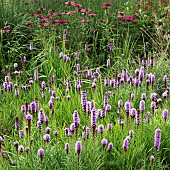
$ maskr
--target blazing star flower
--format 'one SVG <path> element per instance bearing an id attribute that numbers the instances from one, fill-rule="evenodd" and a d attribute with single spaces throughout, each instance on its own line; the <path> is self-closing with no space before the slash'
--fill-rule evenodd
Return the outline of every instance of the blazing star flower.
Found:
<path id="1" fill-rule="evenodd" d="M 66 155 L 68 155 L 70 146 L 69 147 L 69 143 L 66 143 L 65 146 Z"/>
<path id="2" fill-rule="evenodd" d="M 108 123 L 108 127 L 107 125 L 108 130 L 111 130 L 112 128 L 112 123 Z"/>
<path id="3" fill-rule="evenodd" d="M 104 131 L 104 126 L 103 125 L 99 125 L 98 128 L 99 132 L 102 134 Z"/>
<path id="4" fill-rule="evenodd" d="M 164 120 L 166 121 L 168 117 L 168 111 L 169 110 L 165 109 L 164 108 L 163 113 L 162 115 Z"/>
<path id="5" fill-rule="evenodd" d="M 107 143 L 107 139 L 103 138 L 101 142 L 103 148 L 107 145 L 108 141 Z"/>
<path id="6" fill-rule="evenodd" d="M 145 108 L 145 102 L 146 101 L 142 100 L 140 102 L 140 112 L 144 112 Z"/>
<path id="7" fill-rule="evenodd" d="M 75 147 L 75 151 L 77 152 L 78 156 L 82 150 L 82 145 L 81 141 L 76 141 Z"/>
<path id="8" fill-rule="evenodd" d="M 136 125 L 139 126 L 140 122 L 140 111 L 137 111 L 136 118 Z"/>
<path id="9" fill-rule="evenodd" d="M 147 112 L 146 115 L 146 120 L 149 124 L 150 120 L 150 112 Z"/>
<path id="10" fill-rule="evenodd" d="M 50 135 L 49 134 L 45 134 L 43 137 L 43 138 L 45 142 L 49 142 L 51 139 Z"/>
<path id="11" fill-rule="evenodd" d="M 22 153 L 23 151 L 24 153 L 24 147 L 25 146 L 22 145 L 18 146 L 18 151 Z"/>
<path id="12" fill-rule="evenodd" d="M 19 133 L 19 137 L 22 138 L 24 137 L 24 130 L 20 130 Z"/>
<path id="13" fill-rule="evenodd" d="M 150 161 L 153 163 L 155 158 L 154 157 L 152 154 L 150 157 Z"/>
<path id="14" fill-rule="evenodd" d="M 113 148 L 113 143 L 111 141 L 108 145 L 108 151 L 110 152 Z"/>
<path id="15" fill-rule="evenodd" d="M 129 149 L 129 145 L 130 139 L 127 137 L 126 137 L 123 142 L 123 148 L 125 152 Z"/>
<path id="16" fill-rule="evenodd" d="M 154 142 L 154 146 L 157 152 L 158 150 L 159 152 L 160 147 L 161 135 L 161 130 L 160 129 L 156 129 L 155 132 Z"/>

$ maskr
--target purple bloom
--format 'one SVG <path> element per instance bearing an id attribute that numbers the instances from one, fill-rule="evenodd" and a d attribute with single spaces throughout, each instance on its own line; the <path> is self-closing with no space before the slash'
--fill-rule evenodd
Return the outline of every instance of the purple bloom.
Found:
<path id="1" fill-rule="evenodd" d="M 102 133 L 104 132 L 104 126 L 103 125 L 99 125 L 98 128 L 99 132 Z"/>
<path id="2" fill-rule="evenodd" d="M 155 132 L 154 142 L 154 146 L 157 152 L 158 150 L 159 152 L 160 147 L 161 135 L 161 130 L 160 129 L 156 129 Z"/>
<path id="3" fill-rule="evenodd" d="M 108 151 L 110 152 L 113 148 L 113 143 L 111 141 L 108 145 Z"/>
<path id="4" fill-rule="evenodd" d="M 111 53 L 112 51 L 112 44 L 109 44 L 109 49 Z"/>
<path id="5" fill-rule="evenodd" d="M 18 67 L 18 63 L 14 63 L 14 68 L 17 69 Z"/>
<path id="6" fill-rule="evenodd" d="M 69 143 L 66 143 L 65 146 L 66 153 L 68 156 L 69 148 L 70 148 Z"/>
<path id="7" fill-rule="evenodd" d="M 86 42 L 85 47 L 85 51 L 87 54 L 89 50 L 88 49 L 88 44 Z"/>
<path id="8" fill-rule="evenodd" d="M 108 103 L 108 95 L 106 93 L 104 96 L 104 106 L 105 108 Z"/>
<path id="9" fill-rule="evenodd" d="M 81 141 L 77 141 L 75 145 L 75 152 L 76 150 L 77 154 L 81 154 L 80 153 L 82 150 L 82 145 Z"/>
<path id="10" fill-rule="evenodd" d="M 38 81 L 38 71 L 36 69 L 34 72 L 34 77 L 35 81 Z"/>
<path id="11" fill-rule="evenodd" d="M 83 108 L 85 114 L 86 110 L 87 99 L 87 95 L 86 91 L 82 91 L 81 94 L 81 104 Z"/>
<path id="12" fill-rule="evenodd" d="M 19 146 L 18 147 L 18 151 L 22 153 L 24 151 L 24 147 L 25 146 L 21 145 Z"/>
<path id="13" fill-rule="evenodd" d="M 163 119 L 166 121 L 168 117 L 168 111 L 169 110 L 165 109 L 163 111 Z"/>
<path id="14" fill-rule="evenodd" d="M 140 111 L 137 111 L 136 118 L 136 125 L 138 126 L 140 123 Z"/>
<path id="15" fill-rule="evenodd" d="M 131 108 L 131 104 L 128 100 L 125 104 L 125 110 L 128 115 Z"/>
<path id="16" fill-rule="evenodd" d="M 101 142 L 103 148 L 107 145 L 108 141 L 107 143 L 107 139 L 103 138 Z"/>
<path id="17" fill-rule="evenodd" d="M 137 112 L 135 108 L 131 108 L 133 109 L 130 109 L 130 116 L 133 118 L 136 116 Z"/>
<path id="18" fill-rule="evenodd" d="M 123 148 L 125 152 L 129 149 L 129 141 L 127 137 L 126 137 L 123 142 Z"/>
<path id="19" fill-rule="evenodd" d="M 15 129 L 18 131 L 20 127 L 19 120 L 17 116 L 15 119 Z"/>
<path id="20" fill-rule="evenodd" d="M 49 134 L 45 134 L 43 137 L 43 138 L 45 142 L 49 142 L 51 139 L 50 135 Z"/>
<path id="21" fill-rule="evenodd" d="M 145 108 L 145 102 L 146 101 L 142 100 L 140 102 L 140 112 L 144 112 Z"/>
<path id="22" fill-rule="evenodd" d="M 123 102 L 124 101 L 120 100 L 118 102 L 118 107 L 122 107 L 123 106 Z"/>
<path id="23" fill-rule="evenodd" d="M 30 50 L 31 52 L 34 48 L 33 44 L 31 42 L 30 44 Z"/>
<path id="24" fill-rule="evenodd" d="M 50 134 L 51 128 L 47 127 L 46 126 L 46 130 L 45 128 L 47 134 Z"/>
<path id="25" fill-rule="evenodd" d="M 110 59 L 108 59 L 107 62 L 107 68 L 110 68 Z"/>
<path id="26" fill-rule="evenodd" d="M 157 94 L 156 93 L 152 93 L 150 96 L 151 100 L 153 101 L 157 100 L 156 99 Z"/>
<path id="27" fill-rule="evenodd" d="M 73 121 L 76 129 L 77 129 L 80 123 L 80 120 L 79 115 L 77 110 L 75 110 L 73 114 Z"/>
<path id="28" fill-rule="evenodd" d="M 147 112 L 146 115 L 146 120 L 149 124 L 150 120 L 150 112 Z"/>
<path id="29" fill-rule="evenodd" d="M 31 149 L 28 147 L 26 147 L 25 150 L 28 154 L 28 151 Z"/>
<path id="30" fill-rule="evenodd" d="M 39 121 L 44 122 L 45 120 L 45 114 L 43 109 L 40 109 L 39 113 L 38 114 Z"/>
<path id="31" fill-rule="evenodd" d="M 145 102 L 146 98 L 146 93 L 142 93 L 141 98 L 141 100 L 144 100 Z"/>
<path id="32" fill-rule="evenodd" d="M 33 117 L 31 114 L 27 114 L 26 116 L 26 120 L 29 121 L 31 121 Z"/>
<path id="33" fill-rule="evenodd" d="M 19 136 L 20 138 L 24 137 L 24 131 L 22 130 L 19 131 Z"/>
<path id="34" fill-rule="evenodd" d="M 59 133 L 58 131 L 54 131 L 53 134 L 57 137 Z"/>
<path id="35" fill-rule="evenodd" d="M 155 158 L 154 157 L 152 154 L 150 157 L 150 161 L 153 163 Z"/>
<path id="36" fill-rule="evenodd" d="M 134 131 L 132 130 L 129 131 L 129 136 L 132 138 L 134 135 Z"/>
<path id="37" fill-rule="evenodd" d="M 112 123 L 108 123 L 108 130 L 111 130 L 112 128 Z"/>

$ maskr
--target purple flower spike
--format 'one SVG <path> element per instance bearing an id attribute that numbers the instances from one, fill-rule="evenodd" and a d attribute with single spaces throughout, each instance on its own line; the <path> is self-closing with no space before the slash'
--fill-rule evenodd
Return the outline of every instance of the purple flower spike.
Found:
<path id="1" fill-rule="evenodd" d="M 113 143 L 111 141 L 108 145 L 108 151 L 110 152 L 113 148 Z"/>
<path id="2" fill-rule="evenodd" d="M 125 152 L 129 149 L 129 140 L 126 138 L 128 137 L 126 137 L 123 142 L 123 148 Z"/>
<path id="3" fill-rule="evenodd" d="M 37 83 L 38 80 L 38 71 L 36 69 L 34 72 L 34 78 Z"/>
<path id="4" fill-rule="evenodd" d="M 99 125 L 98 128 L 99 132 L 102 134 L 104 131 L 104 126 L 103 125 Z"/>
<path id="5" fill-rule="evenodd" d="M 24 147 L 25 146 L 21 145 L 19 147 L 18 145 L 18 150 L 20 153 L 24 152 Z"/>
<path id="6" fill-rule="evenodd" d="M 107 145 L 108 141 L 107 143 L 107 139 L 103 138 L 101 142 L 103 148 Z"/>
<path id="7" fill-rule="evenodd" d="M 140 122 L 140 111 L 137 111 L 136 118 L 136 122 L 137 128 L 139 126 Z"/>
<path id="8" fill-rule="evenodd" d="M 19 133 L 19 137 L 22 138 L 24 137 L 24 130 L 20 130 Z"/>
<path id="9" fill-rule="evenodd" d="M 81 141 L 77 141 L 75 145 L 75 151 L 77 152 L 78 156 L 82 150 L 82 145 Z"/>
<path id="10" fill-rule="evenodd" d="M 145 102 L 146 101 L 142 100 L 140 102 L 140 112 L 142 112 L 143 113 L 145 109 Z"/>
<path id="11" fill-rule="evenodd" d="M 49 134 L 45 134 L 43 137 L 43 138 L 45 142 L 49 142 L 51 139 L 50 135 Z"/>
<path id="12" fill-rule="evenodd" d="M 163 111 L 163 118 L 165 121 L 165 123 L 168 117 L 168 111 L 169 110 L 165 109 Z"/>
<path id="13" fill-rule="evenodd" d="M 109 49 L 111 53 L 112 51 L 112 44 L 109 44 Z"/>
<path id="14" fill-rule="evenodd" d="M 150 122 L 150 112 L 147 112 L 146 115 L 146 120 L 149 124 Z"/>
<path id="15" fill-rule="evenodd" d="M 66 143 L 65 146 L 66 155 L 68 155 L 70 146 L 69 147 L 69 143 Z"/>
<path id="16" fill-rule="evenodd" d="M 150 161 L 153 163 L 155 158 L 154 157 L 152 154 L 150 157 Z"/>
<path id="17" fill-rule="evenodd" d="M 111 64 L 110 63 L 110 59 L 108 59 L 107 62 L 107 68 L 109 69 Z"/>
<path id="18" fill-rule="evenodd" d="M 154 146 L 157 152 L 158 150 L 159 152 L 160 147 L 161 135 L 161 130 L 160 129 L 156 129 L 155 132 L 154 142 Z"/>
<path id="19" fill-rule="evenodd" d="M 108 130 L 112 130 L 112 123 L 108 123 Z"/>

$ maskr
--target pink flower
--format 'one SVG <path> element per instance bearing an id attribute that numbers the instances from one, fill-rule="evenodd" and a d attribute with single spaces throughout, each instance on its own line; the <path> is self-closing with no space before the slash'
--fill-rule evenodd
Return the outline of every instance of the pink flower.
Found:
<path id="1" fill-rule="evenodd" d="M 127 16 L 123 19 L 126 21 L 133 21 L 133 16 Z"/>
<path id="2" fill-rule="evenodd" d="M 85 19 L 81 20 L 82 23 L 87 23 L 91 20 Z"/>
<path id="3" fill-rule="evenodd" d="M 41 11 L 45 11 L 47 9 L 45 8 L 39 8 L 36 10 Z"/>
<path id="4" fill-rule="evenodd" d="M 112 6 L 112 2 L 105 2 L 104 4 L 103 2 L 102 9 L 107 9 L 111 7 Z"/>
<path id="5" fill-rule="evenodd" d="M 2 30 L 2 32 L 3 34 L 8 33 L 11 31 L 9 30 Z"/>
<path id="6" fill-rule="evenodd" d="M 27 24 L 25 25 L 31 25 L 35 23 L 30 21 L 25 23 Z"/>
<path id="7" fill-rule="evenodd" d="M 87 14 L 88 13 L 93 11 L 90 9 L 81 9 L 80 12 L 83 13 Z"/>
<path id="8" fill-rule="evenodd" d="M 89 16 L 94 17 L 97 15 L 95 14 L 89 14 Z"/>
<path id="9" fill-rule="evenodd" d="M 9 29 L 10 27 L 10 25 L 6 25 L 5 27 L 4 25 L 4 29 Z"/>

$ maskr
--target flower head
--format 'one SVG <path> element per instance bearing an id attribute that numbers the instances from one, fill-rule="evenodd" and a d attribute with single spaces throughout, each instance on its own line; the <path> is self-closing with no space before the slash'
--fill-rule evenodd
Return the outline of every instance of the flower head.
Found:
<path id="1" fill-rule="evenodd" d="M 75 145 L 75 152 L 76 150 L 77 154 L 81 154 L 80 153 L 82 150 L 82 145 L 81 141 L 77 141 Z"/>

